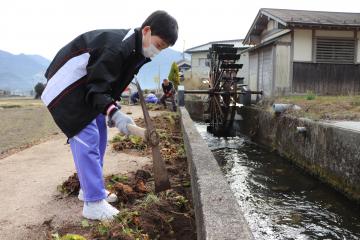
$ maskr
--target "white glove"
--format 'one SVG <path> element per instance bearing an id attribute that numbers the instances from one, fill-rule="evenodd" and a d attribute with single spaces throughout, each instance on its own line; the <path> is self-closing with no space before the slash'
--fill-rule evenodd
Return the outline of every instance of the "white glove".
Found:
<path id="1" fill-rule="evenodd" d="M 108 124 L 109 127 L 117 127 L 120 132 L 126 135 L 129 135 L 129 130 L 128 132 L 127 125 L 129 124 L 136 125 L 132 118 L 125 114 L 119 110 L 116 110 L 112 115 L 111 119 L 109 119 Z"/>

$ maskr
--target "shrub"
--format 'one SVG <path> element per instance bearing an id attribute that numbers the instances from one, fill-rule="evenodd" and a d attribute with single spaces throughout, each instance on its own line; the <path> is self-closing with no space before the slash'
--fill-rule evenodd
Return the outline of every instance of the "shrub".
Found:
<path id="1" fill-rule="evenodd" d="M 306 93 L 306 100 L 314 100 L 316 96 L 314 92 L 313 91 L 309 91 L 309 89 Z"/>

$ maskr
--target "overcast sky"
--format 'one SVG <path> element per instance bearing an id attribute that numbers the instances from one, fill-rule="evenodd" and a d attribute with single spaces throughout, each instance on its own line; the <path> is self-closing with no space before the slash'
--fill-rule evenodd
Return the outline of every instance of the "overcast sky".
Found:
<path id="1" fill-rule="evenodd" d="M 96 0 L 0 0 L 0 49 L 14 53 L 39 54 L 51 60 L 59 49 L 78 35 L 89 30 L 104 28 L 124 28 L 139 27 L 146 17 L 154 11 L 159 9 L 166 10 L 178 20 L 179 28 L 179 39 L 173 48 L 180 51 L 211 41 L 230 39 L 243 38 L 246 34 L 257 13 L 260 8 L 279 8 L 330 11 L 360 12 L 360 0 L 343 0 L 339 1 L 325 0 L 262 0 L 252 1 L 230 0 L 184 0 L 180 1 L 170 0 L 150 0 L 146 1 L 132 0 Z"/>

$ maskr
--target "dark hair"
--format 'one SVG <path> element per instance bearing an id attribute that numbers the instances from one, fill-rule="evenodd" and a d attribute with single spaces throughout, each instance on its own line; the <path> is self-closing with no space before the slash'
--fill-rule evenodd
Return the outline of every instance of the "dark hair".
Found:
<path id="1" fill-rule="evenodd" d="M 150 27 L 152 34 L 158 36 L 168 44 L 172 46 L 173 45 L 174 45 L 178 37 L 178 25 L 176 19 L 171 16 L 166 12 L 161 10 L 160 10 L 153 12 L 144 22 L 141 27 L 142 30 L 145 26 L 150 26 Z"/>

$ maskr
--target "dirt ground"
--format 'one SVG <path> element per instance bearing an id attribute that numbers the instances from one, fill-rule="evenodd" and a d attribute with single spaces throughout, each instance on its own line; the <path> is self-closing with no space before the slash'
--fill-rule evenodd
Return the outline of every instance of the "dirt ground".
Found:
<path id="1" fill-rule="evenodd" d="M 46 239 L 46 233 L 49 227 L 56 227 L 71 222 L 78 224 L 82 219 L 81 215 L 82 203 L 75 198 L 62 198 L 56 187 L 76 171 L 71 155 L 70 149 L 63 134 L 57 134 L 48 140 L 3 158 L 0 162 L 0 190 L 1 194 L 0 213 L 0 239 Z M 116 173 L 124 173 L 137 170 L 150 163 L 150 158 L 146 156 L 135 156 L 123 153 L 117 153 L 108 148 L 106 154 L 104 165 L 104 171 L 105 175 Z M 14 132 L 22 131 L 26 123 L 33 123 L 33 125 L 29 125 L 29 129 L 22 133 L 23 137 L 27 139 L 32 133 L 36 127 L 35 123 L 39 120 L 36 114 L 31 115 L 27 114 L 25 123 L 23 118 L 19 122 Z M 142 112 L 140 106 L 124 106 L 122 111 L 130 113 L 134 119 L 142 117 Z M 118 132 L 114 129 L 109 129 L 109 140 Z M 2 132 L 0 136 L 4 142 L 6 138 Z M 152 112 L 151 115 L 155 115 L 162 112 Z M 8 127 L 6 131 L 10 131 L 12 127 Z M 2 141 L 0 146 L 4 148 Z M 25 109 L 21 109 L 24 114 Z M 1 118 L 5 114 L 0 114 Z M 0 110 L 3 111 L 10 108 Z M 23 113 L 19 115 L 23 117 Z"/>
<path id="2" fill-rule="evenodd" d="M 0 133 L 0 159 L 13 153 L 49 139 L 60 133 L 59 127 L 57 127 L 48 111 L 41 101 L 27 98 L 0 98 L 0 120 L 1 124 Z"/>
<path id="3" fill-rule="evenodd" d="M 189 176 L 187 160 L 185 153 L 180 126 L 180 119 L 178 114 L 167 112 L 153 118 L 153 122 L 160 137 L 160 150 L 168 172 L 171 185 L 170 189 L 155 194 L 154 187 L 154 178 L 151 165 L 147 166 L 140 170 L 126 174 L 119 174 L 111 175 L 106 177 L 106 184 L 109 190 L 117 194 L 119 201 L 112 204 L 120 210 L 119 215 L 113 221 L 107 222 L 89 221 L 85 220 L 81 225 L 66 224 L 59 228 L 51 228 L 49 232 L 49 236 L 54 234 L 65 239 L 70 234 L 78 234 L 89 240 L 106 240 L 110 239 L 125 240 L 147 240 L 151 239 L 168 240 L 192 240 L 196 239 L 196 230 Z M 151 148 L 144 143 L 140 137 L 118 135 L 111 141 L 113 149 L 122 152 L 128 152 L 137 155 L 151 155 Z M 79 189 L 79 183 L 76 176 L 72 176 L 62 184 L 62 191 L 68 193 L 72 193 L 76 196 Z M 141 118 L 136 121 L 138 126 L 145 126 Z"/>

